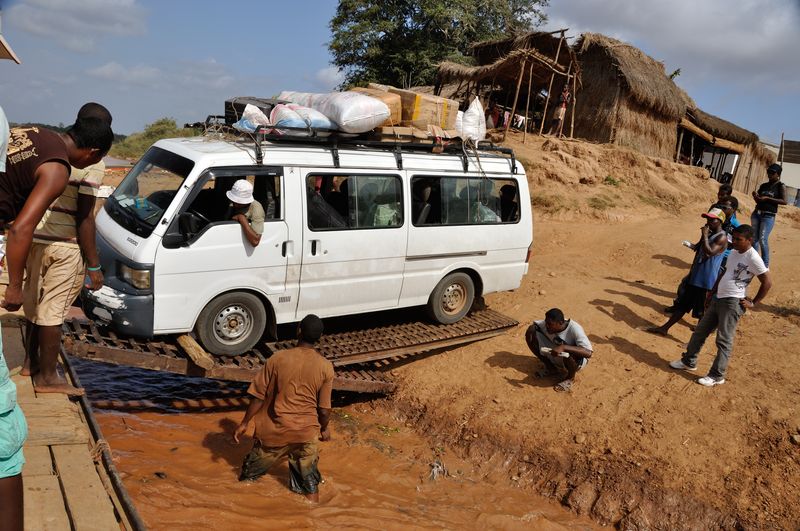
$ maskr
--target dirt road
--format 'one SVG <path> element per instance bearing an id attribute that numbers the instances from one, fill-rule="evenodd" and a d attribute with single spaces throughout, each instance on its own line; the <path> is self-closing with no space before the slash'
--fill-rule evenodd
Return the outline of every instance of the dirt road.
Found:
<path id="1" fill-rule="evenodd" d="M 717 184 L 704 178 L 699 170 L 603 146 L 537 139 L 531 148 L 514 145 L 519 157 L 527 163 L 535 220 L 535 251 L 529 273 L 517 291 L 487 297 L 490 306 L 525 323 L 508 334 L 410 364 L 396 371 L 402 382 L 398 394 L 384 406 L 404 415 L 435 440 L 459 441 L 464 454 L 491 467 L 506 467 L 509 481 L 530 487 L 604 523 L 622 523 L 623 527 L 672 529 L 724 527 L 795 528 L 800 520 L 800 446 L 793 439 L 800 439 L 798 342 L 800 337 L 800 210 L 783 208 L 771 239 L 774 287 L 763 305 L 741 318 L 726 385 L 705 389 L 694 381 L 697 376 L 669 369 L 668 362 L 679 358 L 696 320 L 684 319 L 667 339 L 645 333 L 641 328 L 666 321 L 664 310 L 693 257 L 680 241 L 697 239 L 702 222 L 700 215 L 715 199 Z M 553 381 L 534 378 L 537 365 L 524 342 L 525 327 L 551 307 L 559 307 L 583 325 L 595 347 L 594 355 L 571 393 L 554 393 Z M 698 376 L 709 369 L 716 349 L 711 338 L 700 356 Z M 738 217 L 746 223 L 754 202 L 738 193 L 743 208 Z"/>

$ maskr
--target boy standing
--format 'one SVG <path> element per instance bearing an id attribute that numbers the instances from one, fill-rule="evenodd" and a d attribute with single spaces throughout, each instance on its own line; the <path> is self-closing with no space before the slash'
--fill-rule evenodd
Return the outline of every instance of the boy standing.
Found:
<path id="1" fill-rule="evenodd" d="M 729 256 L 726 271 L 718 280 L 714 288 L 712 297 L 703 317 L 698 324 L 681 359 L 668 364 L 674 369 L 695 371 L 699 353 L 707 337 L 716 329 L 717 333 L 716 339 L 717 354 L 709 373 L 696 381 L 700 384 L 709 387 L 724 384 L 738 321 L 748 308 L 752 308 L 766 296 L 772 285 L 769 272 L 763 261 L 752 245 L 754 236 L 752 227 L 748 225 L 741 225 L 733 231 L 733 250 Z M 753 277 L 757 277 L 761 285 L 755 297 L 751 299 L 746 296 L 746 290 Z"/>

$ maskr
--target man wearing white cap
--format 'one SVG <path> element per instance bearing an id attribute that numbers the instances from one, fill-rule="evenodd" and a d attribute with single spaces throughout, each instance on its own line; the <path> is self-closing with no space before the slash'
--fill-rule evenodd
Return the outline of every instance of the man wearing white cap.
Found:
<path id="1" fill-rule="evenodd" d="M 229 218 L 238 222 L 241 226 L 245 237 L 254 248 L 259 244 L 264 227 L 265 215 L 264 209 L 260 203 L 253 198 L 253 185 L 245 179 L 241 179 L 236 181 L 231 189 L 225 193 L 231 204 L 229 210 Z"/>

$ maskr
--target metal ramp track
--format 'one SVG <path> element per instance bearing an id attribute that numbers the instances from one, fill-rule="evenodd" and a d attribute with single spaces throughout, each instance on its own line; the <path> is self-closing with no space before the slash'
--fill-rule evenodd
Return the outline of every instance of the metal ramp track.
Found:
<path id="1" fill-rule="evenodd" d="M 433 324 L 421 321 L 407 322 L 361 330 L 330 334 L 323 337 L 318 346 L 321 353 L 334 364 L 336 372 L 334 388 L 338 390 L 373 393 L 389 393 L 394 386 L 386 373 L 394 363 L 434 350 L 454 346 L 495 336 L 518 324 L 515 320 L 491 310 L 480 310 L 472 313 L 457 323 L 450 325 Z M 76 357 L 109 363 L 207 378 L 249 382 L 272 353 L 295 346 L 295 341 L 283 341 L 262 344 L 242 355 L 235 357 L 212 356 L 215 363 L 210 369 L 203 369 L 192 362 L 173 336 L 165 336 L 163 340 L 147 341 L 118 337 L 115 333 L 100 328 L 93 322 L 82 319 L 72 319 L 64 323 L 65 350 Z"/>

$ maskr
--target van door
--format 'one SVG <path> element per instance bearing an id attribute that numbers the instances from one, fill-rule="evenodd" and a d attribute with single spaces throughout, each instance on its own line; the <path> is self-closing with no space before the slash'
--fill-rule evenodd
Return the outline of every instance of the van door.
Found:
<path id="1" fill-rule="evenodd" d="M 281 168 L 215 168 L 200 179 L 174 218 L 157 252 L 154 270 L 154 327 L 156 332 L 190 330 L 205 305 L 217 295 L 234 290 L 254 291 L 267 295 L 284 296 L 286 291 L 288 226 L 283 215 L 283 173 Z M 254 185 L 254 197 L 261 205 L 266 215 L 262 237 L 256 248 L 247 241 L 239 223 L 230 219 L 233 215 L 226 193 L 237 179 L 246 179 Z"/>
<path id="2" fill-rule="evenodd" d="M 297 319 L 313 312 L 322 317 L 356 313 L 397 307 L 403 281 L 407 240 L 407 224 L 404 213 L 403 183 L 401 173 L 383 173 L 364 171 L 340 171 L 333 174 L 330 169 L 317 171 L 304 169 L 302 174 L 304 187 L 304 211 L 302 261 Z"/>

